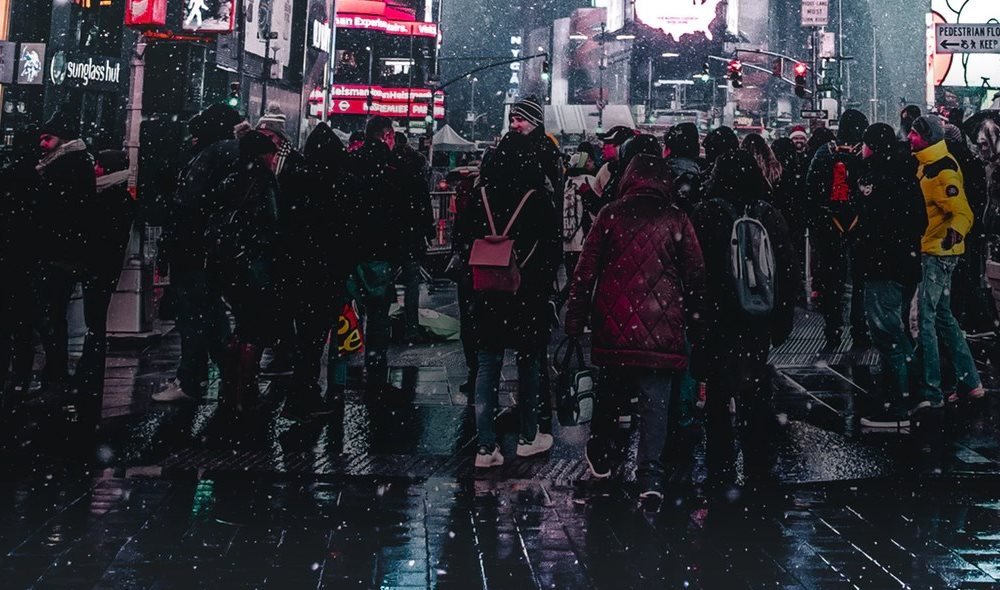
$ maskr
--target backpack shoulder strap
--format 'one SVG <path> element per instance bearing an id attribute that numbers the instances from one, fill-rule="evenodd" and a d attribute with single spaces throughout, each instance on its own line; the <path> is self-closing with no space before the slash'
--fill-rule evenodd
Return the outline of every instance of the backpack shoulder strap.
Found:
<path id="1" fill-rule="evenodd" d="M 527 192 L 521 200 L 514 212 L 503 232 L 501 235 L 507 237 L 513 225 L 519 216 L 524 206 L 529 198 L 536 190 L 532 189 Z M 492 228 L 492 221 L 491 226 Z"/>
<path id="2" fill-rule="evenodd" d="M 482 199 L 485 209 L 487 220 L 490 227 L 491 235 L 497 235 L 494 219 L 492 213 L 486 193 L 485 187 L 481 187 L 481 195 Z"/>

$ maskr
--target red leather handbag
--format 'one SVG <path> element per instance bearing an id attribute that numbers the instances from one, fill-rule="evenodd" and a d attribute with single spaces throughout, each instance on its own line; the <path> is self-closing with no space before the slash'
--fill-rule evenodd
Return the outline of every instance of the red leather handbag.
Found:
<path id="1" fill-rule="evenodd" d="M 502 234 L 497 234 L 496 227 L 485 188 L 482 188 L 482 198 L 491 232 L 488 236 L 474 241 L 469 260 L 469 266 L 472 270 L 473 289 L 477 291 L 492 292 L 515 293 L 519 290 L 521 279 L 520 269 L 514 249 L 514 240 L 507 236 L 529 198 L 535 190 L 528 191 L 521 200 L 504 230 Z M 534 251 L 534 247 L 524 261 L 528 259 Z"/>

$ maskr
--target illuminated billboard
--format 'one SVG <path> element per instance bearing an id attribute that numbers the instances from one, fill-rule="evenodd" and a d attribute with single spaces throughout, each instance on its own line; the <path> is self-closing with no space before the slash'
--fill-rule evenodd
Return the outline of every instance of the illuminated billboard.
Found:
<path id="1" fill-rule="evenodd" d="M 678 42 L 684 35 L 702 33 L 708 40 L 712 40 L 719 20 L 724 22 L 727 3 L 723 0 L 635 0 L 635 15 L 637 20 L 650 27 L 660 30 Z"/>

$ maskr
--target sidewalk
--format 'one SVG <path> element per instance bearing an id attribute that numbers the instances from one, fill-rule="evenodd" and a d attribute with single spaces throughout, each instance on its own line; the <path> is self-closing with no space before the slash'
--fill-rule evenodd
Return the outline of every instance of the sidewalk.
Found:
<path id="1" fill-rule="evenodd" d="M 590 480 L 582 454 L 588 428 L 556 428 L 553 453 L 526 461 L 515 457 L 515 423 L 508 411 L 498 419 L 507 464 L 493 472 L 477 473 L 472 466 L 474 431 L 472 407 L 458 389 L 466 374 L 458 343 L 394 348 L 391 356 L 395 383 L 413 394 L 402 400 L 365 400 L 359 392 L 360 367 L 353 367 L 343 414 L 323 423 L 299 426 L 278 416 L 288 387 L 284 381 L 264 382 L 261 414 L 238 422 L 219 414 L 215 402 L 187 408 L 151 404 L 148 396 L 172 376 L 180 349 L 175 333 L 151 349 L 109 358 L 101 438 L 96 450 L 79 443 L 74 428 L 52 410 L 20 411 L 3 422 L 7 474 L 0 487 L 11 508 L 0 518 L 3 588 L 680 588 L 900 588 L 1000 588 L 1000 438 L 994 374 L 985 374 L 991 395 L 984 401 L 948 409 L 946 421 L 928 433 L 901 435 L 860 433 L 856 417 L 870 408 L 873 353 L 850 354 L 848 340 L 840 351 L 822 352 L 817 317 L 801 315 L 792 341 L 773 352 L 775 409 L 782 421 L 772 482 L 722 502 L 706 500 L 698 484 L 704 475 L 703 445 L 698 429 L 674 441 L 676 462 L 663 511 L 651 516 L 636 512 L 630 482 L 602 486 Z M 439 312 L 455 314 L 447 305 L 454 293 L 440 292 L 429 300 Z M 504 392 L 513 390 L 514 367 L 506 367 Z"/>

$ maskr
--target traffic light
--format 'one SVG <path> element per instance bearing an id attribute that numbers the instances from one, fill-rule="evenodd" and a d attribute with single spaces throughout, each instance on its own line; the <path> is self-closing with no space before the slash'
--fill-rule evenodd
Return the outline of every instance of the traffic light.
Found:
<path id="1" fill-rule="evenodd" d="M 230 94 L 226 102 L 230 106 L 234 108 L 238 108 L 241 102 L 240 83 L 238 82 L 232 82 L 230 85 Z"/>
<path id="2" fill-rule="evenodd" d="M 772 76 L 780 78 L 783 72 L 783 62 L 782 58 L 778 58 L 774 60 L 772 68 Z"/>
<path id="3" fill-rule="evenodd" d="M 741 61 L 736 59 L 730 61 L 727 68 L 729 79 L 734 89 L 742 88 L 743 84 L 742 78 L 743 74 L 743 65 Z"/>
<path id="4" fill-rule="evenodd" d="M 550 65 L 549 60 L 545 59 L 542 64 L 541 75 L 542 81 L 548 81 L 550 78 Z"/>
<path id="5" fill-rule="evenodd" d="M 710 66 L 709 62 L 704 62 L 703 65 L 701 74 L 695 76 L 695 78 L 699 78 L 702 82 L 707 82 L 711 81 Z"/>
<path id="6" fill-rule="evenodd" d="M 795 94 L 800 98 L 804 98 L 806 95 L 806 81 L 807 83 L 806 75 L 808 69 L 805 63 L 800 62 L 795 64 L 794 68 L 795 80 Z"/>

